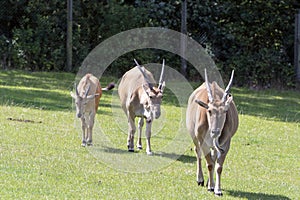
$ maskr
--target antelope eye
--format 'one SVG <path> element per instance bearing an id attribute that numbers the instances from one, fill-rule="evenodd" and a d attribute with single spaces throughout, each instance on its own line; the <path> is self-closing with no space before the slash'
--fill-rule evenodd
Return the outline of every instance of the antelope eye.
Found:
<path id="1" fill-rule="evenodd" d="M 213 114 L 212 113 L 212 111 L 210 110 L 208 110 L 209 115 Z"/>

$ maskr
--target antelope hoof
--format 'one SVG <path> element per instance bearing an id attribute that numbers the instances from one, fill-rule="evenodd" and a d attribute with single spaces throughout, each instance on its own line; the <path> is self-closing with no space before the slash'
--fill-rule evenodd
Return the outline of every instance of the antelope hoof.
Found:
<path id="1" fill-rule="evenodd" d="M 142 150 L 142 145 L 137 145 L 137 148 L 140 150 Z"/>
<path id="2" fill-rule="evenodd" d="M 202 186 L 203 188 L 204 184 L 204 181 L 197 181 L 198 186 Z"/>
<path id="3" fill-rule="evenodd" d="M 198 185 L 198 186 L 202 186 L 203 188 L 204 184 L 204 181 L 197 181 Z"/>
<path id="4" fill-rule="evenodd" d="M 220 197 L 223 196 L 222 192 L 217 192 L 219 193 L 215 193 L 215 197 L 216 196 Z"/>
<path id="5" fill-rule="evenodd" d="M 134 152 L 134 148 L 128 146 L 128 152 Z"/>
<path id="6" fill-rule="evenodd" d="M 147 155 L 151 156 L 152 155 L 154 154 L 150 151 L 147 151 Z"/>
<path id="7" fill-rule="evenodd" d="M 81 145 L 82 147 L 86 147 L 86 142 L 84 140 Z"/>
<path id="8" fill-rule="evenodd" d="M 215 196 L 222 196 L 223 195 L 221 190 L 216 190 L 218 191 L 214 191 Z"/>
<path id="9" fill-rule="evenodd" d="M 214 188 L 208 188 L 207 191 L 210 192 L 214 192 Z"/>
<path id="10" fill-rule="evenodd" d="M 87 145 L 88 146 L 92 146 L 93 144 L 92 145 L 92 141 L 93 140 L 89 139 L 86 141 Z"/>

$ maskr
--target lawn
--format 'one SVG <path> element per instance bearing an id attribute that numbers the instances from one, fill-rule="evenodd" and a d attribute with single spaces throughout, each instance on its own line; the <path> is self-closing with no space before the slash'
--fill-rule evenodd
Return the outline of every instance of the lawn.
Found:
<path id="1" fill-rule="evenodd" d="M 155 156 L 147 156 L 144 149 L 139 152 L 128 153 L 126 149 L 126 133 L 127 129 L 125 116 L 120 109 L 116 89 L 104 93 L 98 110 L 94 134 L 94 146 L 85 148 L 81 147 L 80 128 L 79 120 L 75 118 L 74 107 L 70 94 L 73 87 L 75 74 L 38 72 L 32 73 L 20 71 L 0 71 L 0 189 L 0 199 L 215 199 L 215 196 L 196 184 L 196 159 L 194 155 L 192 142 L 185 130 L 185 108 L 180 106 L 171 90 L 167 90 L 163 102 L 161 119 L 154 122 L 153 129 L 152 148 Z M 240 123 L 238 131 L 232 140 L 231 148 L 225 162 L 222 177 L 223 199 L 298 199 L 300 194 L 300 157 L 297 153 L 300 149 L 300 91 L 280 91 L 272 90 L 254 91 L 243 88 L 233 88 L 232 93 L 238 108 Z M 102 85 L 118 80 L 112 77 L 105 77 L 100 80 Z M 207 170 L 203 161 L 204 174 L 207 181 Z"/>

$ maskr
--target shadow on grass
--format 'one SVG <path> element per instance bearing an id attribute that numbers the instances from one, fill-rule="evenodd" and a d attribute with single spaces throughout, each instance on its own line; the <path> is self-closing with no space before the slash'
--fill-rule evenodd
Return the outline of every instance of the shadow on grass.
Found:
<path id="1" fill-rule="evenodd" d="M 196 156 L 183 155 L 181 156 L 176 160 L 180 161 L 184 163 L 195 163 L 197 161 Z"/>
<path id="2" fill-rule="evenodd" d="M 72 100 L 68 92 L 73 90 L 75 75 L 70 73 L 52 72 L 30 72 L 14 70 L 8 71 L 0 71 L 0 86 L 6 86 L 0 89 L 0 104 L 5 105 L 10 105 L 24 107 L 30 107 L 49 110 L 58 110 L 71 109 L 72 104 Z M 119 107 L 111 104 L 110 101 L 103 101 L 103 97 L 101 97 L 98 113 L 112 115 L 111 113 L 101 110 L 101 107 Z M 172 105 L 178 105 L 176 98 L 172 92 L 168 91 L 169 94 L 166 98 L 166 103 L 171 102 Z M 102 77 L 100 82 L 103 88 L 109 83 L 115 81 L 115 77 Z M 109 100 L 113 90 L 110 91 L 103 91 L 102 95 L 107 95 Z M 117 90 L 117 85 L 114 90 Z"/>
<path id="3" fill-rule="evenodd" d="M 61 110 L 71 109 L 72 104 L 72 100 L 69 93 L 73 88 L 73 86 L 75 75 L 70 73 L 50 72 L 36 72 L 14 71 L 0 71 L 0 85 L 5 86 L 5 87 L 0 88 L 0 104 L 24 107 L 31 107 L 39 109 L 56 110 L 54 111 Z M 300 122 L 300 93 L 295 91 L 285 91 L 269 90 L 255 91 L 243 88 L 233 88 L 232 93 L 236 103 L 239 113 L 274 120 L 292 122 Z M 180 105 L 176 96 L 170 89 L 166 88 L 164 94 L 163 104 L 179 107 Z M 111 107 L 110 102 L 100 102 L 100 109 L 99 113 L 105 113 L 101 111 L 101 107 Z M 105 85 L 104 83 L 113 81 L 112 77 L 107 78 L 102 77 L 100 81 Z M 109 95 L 111 91 L 109 93 L 105 92 L 104 95 Z M 108 111 L 104 114 L 111 115 Z"/>
<path id="4" fill-rule="evenodd" d="M 174 160 L 174 161 L 177 160 L 184 163 L 192 163 L 196 162 L 196 157 L 194 156 L 185 155 L 181 155 L 173 153 L 159 152 L 155 152 L 154 151 L 153 156 L 162 157 Z M 102 146 L 101 149 L 103 149 L 103 151 L 107 153 L 120 154 L 125 154 L 140 153 L 140 151 L 138 150 L 133 151 L 135 152 L 130 152 L 127 150 L 115 148 L 110 147 L 106 146 Z M 147 156 L 146 154 L 145 156 Z"/>
<path id="5" fill-rule="evenodd" d="M 241 198 L 245 198 L 251 200 L 263 199 L 266 200 L 266 199 L 273 200 L 279 199 L 282 200 L 289 200 L 291 199 L 285 196 L 279 195 L 274 195 L 262 193 L 256 193 L 240 191 L 226 190 L 225 191 L 231 196 Z"/>
<path id="6" fill-rule="evenodd" d="M 132 152 L 128 152 L 128 150 L 121 149 L 105 146 L 95 145 L 92 147 L 101 147 L 97 149 L 99 150 L 97 151 L 102 151 L 106 153 L 117 154 L 127 154 L 138 153 L 138 151 Z"/>
<path id="7" fill-rule="evenodd" d="M 239 113 L 247 115 L 255 116 L 272 120 L 291 122 L 300 122 L 300 93 L 293 91 L 278 91 L 272 90 L 254 91 L 246 89 L 236 88 L 233 90 L 233 94 Z"/>
<path id="8" fill-rule="evenodd" d="M 0 101 L 2 105 L 14 106 L 25 107 L 31 107 L 36 109 L 49 110 L 57 111 L 68 110 L 75 110 L 72 107 L 72 102 L 73 100 L 69 94 L 65 94 L 61 92 L 51 90 L 33 89 L 28 89 L 6 88 L 0 88 Z M 112 116 L 111 112 L 101 109 L 101 107 L 110 107 L 115 106 L 100 100 L 99 108 L 97 112 L 99 114 L 103 114 L 107 115 Z"/>
<path id="9" fill-rule="evenodd" d="M 70 96 L 64 93 L 64 91 L 72 89 L 74 79 L 74 75 L 69 73 L 37 72 L 16 71 L 12 70 L 13 71 L 0 71 L 0 85 L 5 87 L 0 88 L 0 104 L 2 105 L 24 107 L 31 107 L 36 109 L 55 110 L 55 111 L 62 110 L 71 109 L 72 101 Z"/>
<path id="10" fill-rule="evenodd" d="M 60 110 L 71 109 L 72 99 L 68 96 L 64 94 L 55 91 L 41 90 L 23 89 L 11 88 L 1 88 L 0 91 L 0 101 L 4 105 L 24 107 L 32 107 L 37 109 L 50 110 Z"/>
<path id="11" fill-rule="evenodd" d="M 52 89 L 57 89 L 62 90 L 68 88 L 72 89 L 75 76 L 75 75 L 70 73 L 54 72 L 30 72 L 24 71 L 13 70 L 9 71 L 0 71 L 0 85 L 10 86 L 15 87 L 29 87 L 43 89 L 47 90 Z"/>
<path id="12" fill-rule="evenodd" d="M 156 153 L 154 152 L 153 156 L 158 156 L 163 157 L 174 160 L 174 161 L 177 160 L 183 163 L 192 163 L 196 162 L 196 157 L 194 156 L 185 155 L 181 155 L 173 153 L 160 152 Z"/>
<path id="13" fill-rule="evenodd" d="M 52 72 L 35 72 L 17 71 L 14 70 L 10 71 L 0 71 L 0 86 L 5 86 L 0 88 L 0 104 L 2 105 L 24 107 L 31 107 L 36 109 L 49 110 L 59 111 L 64 110 L 72 110 L 72 99 L 70 95 L 69 96 L 69 91 L 73 90 L 73 86 L 75 75 L 70 73 Z M 105 104 L 100 100 L 100 106 L 107 107 L 111 107 L 111 105 Z M 107 91 L 104 93 L 108 94 L 112 91 Z M 99 113 L 103 113 L 105 111 L 98 111 Z M 105 113 L 109 115 L 106 111 Z"/>

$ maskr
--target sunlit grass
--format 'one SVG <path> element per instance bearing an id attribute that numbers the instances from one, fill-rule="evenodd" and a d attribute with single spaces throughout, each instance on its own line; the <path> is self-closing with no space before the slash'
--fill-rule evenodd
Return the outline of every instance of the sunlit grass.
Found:
<path id="1" fill-rule="evenodd" d="M 168 90 L 163 100 L 164 115 L 162 117 L 163 127 L 158 120 L 154 123 L 152 145 L 155 156 L 148 158 L 144 150 L 130 155 L 126 149 L 126 119 L 121 110 L 117 119 L 112 110 L 118 108 L 117 102 L 112 102 L 113 96 L 111 91 L 103 94 L 97 116 L 97 125 L 95 129 L 95 146 L 82 149 L 80 138 L 79 120 L 74 118 L 74 113 L 72 109 L 72 102 L 69 92 L 72 88 L 75 75 L 71 74 L 49 73 L 29 73 L 17 71 L 0 72 L 0 189 L 0 197 L 4 199 L 215 199 L 214 195 L 207 192 L 205 188 L 198 187 L 196 183 L 196 160 L 194 155 L 192 142 L 187 133 L 188 142 L 181 148 L 182 143 L 175 143 L 173 147 L 185 149 L 182 156 L 166 153 L 164 147 L 173 142 L 182 120 L 182 111 L 177 102 L 173 100 L 172 93 Z M 225 162 L 222 179 L 222 185 L 224 192 L 222 199 L 298 199 L 300 186 L 300 157 L 297 152 L 299 151 L 300 129 L 299 120 L 300 96 L 299 92 L 289 91 L 282 92 L 276 91 L 253 91 L 241 88 L 234 88 L 232 92 L 240 114 L 240 125 L 238 131 L 232 140 L 231 148 Z M 110 155 L 122 159 L 119 164 L 128 158 L 126 165 L 139 162 L 133 159 L 135 155 L 149 163 L 151 159 L 164 166 L 150 166 L 151 172 L 139 173 L 139 169 L 135 168 L 135 173 L 124 172 L 124 168 L 108 163 L 94 151 L 104 149 L 105 139 L 113 144 L 106 146 L 115 150 L 102 155 Z M 102 86 L 111 81 L 110 77 L 101 79 Z M 203 161 L 204 174 L 207 181 L 207 170 Z M 107 138 L 102 138 L 97 129 L 102 131 Z M 113 160 L 116 165 L 119 161 Z M 143 144 L 145 148 L 145 138 Z"/>

